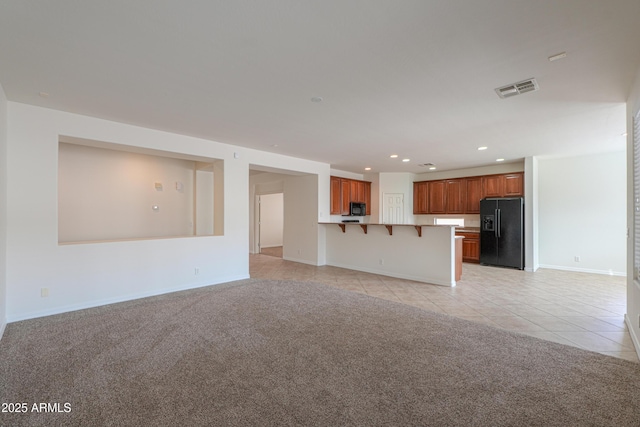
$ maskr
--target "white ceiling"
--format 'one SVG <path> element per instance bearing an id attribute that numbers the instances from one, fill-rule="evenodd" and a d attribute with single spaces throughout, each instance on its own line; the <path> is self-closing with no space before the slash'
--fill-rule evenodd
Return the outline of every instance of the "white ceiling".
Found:
<path id="1" fill-rule="evenodd" d="M 559 156 L 623 150 L 625 141 L 625 101 L 640 64 L 640 0 L 269 0 L 174 0 L 69 0 L 43 1 L 3 0 L 0 4 L 0 80 L 9 101 L 26 103 L 330 163 L 333 168 L 362 173 L 367 165 L 375 172 L 426 172 L 418 163 L 433 162 L 442 170 L 494 164 L 497 157 L 512 161 L 528 156 Z M 501 100 L 494 88 L 534 77 L 541 90 Z M 568 57 L 551 63 L 547 57 L 565 51 Z M 388 157 L 393 153 L 412 159 L 408 164 Z M 476 151 L 481 144 L 490 147 L 485 152 Z M 324 98 L 319 104 L 310 101 L 316 96 Z"/>

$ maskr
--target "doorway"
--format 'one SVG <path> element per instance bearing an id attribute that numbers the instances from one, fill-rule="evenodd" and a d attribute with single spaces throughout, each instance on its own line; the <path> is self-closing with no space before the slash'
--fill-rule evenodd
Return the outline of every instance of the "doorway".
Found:
<path id="1" fill-rule="evenodd" d="M 258 214 L 258 243 L 259 253 L 282 258 L 283 254 L 284 202 L 283 193 L 277 193 L 273 194 L 268 194 L 257 196 Z"/>

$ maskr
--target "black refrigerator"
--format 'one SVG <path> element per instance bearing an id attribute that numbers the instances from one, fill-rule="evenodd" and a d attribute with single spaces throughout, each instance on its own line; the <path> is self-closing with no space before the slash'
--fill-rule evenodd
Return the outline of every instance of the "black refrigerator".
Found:
<path id="1" fill-rule="evenodd" d="M 524 269 L 524 202 L 522 197 L 514 198 L 486 198 L 480 201 L 480 264 L 489 265 Z"/>

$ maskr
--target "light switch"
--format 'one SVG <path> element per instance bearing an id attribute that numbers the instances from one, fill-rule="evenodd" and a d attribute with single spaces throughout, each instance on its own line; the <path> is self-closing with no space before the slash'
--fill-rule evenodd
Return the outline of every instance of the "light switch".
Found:
<path id="1" fill-rule="evenodd" d="M 158 191 L 162 191 L 163 189 L 162 183 L 160 183 L 156 182 L 155 185 L 155 189 Z"/>

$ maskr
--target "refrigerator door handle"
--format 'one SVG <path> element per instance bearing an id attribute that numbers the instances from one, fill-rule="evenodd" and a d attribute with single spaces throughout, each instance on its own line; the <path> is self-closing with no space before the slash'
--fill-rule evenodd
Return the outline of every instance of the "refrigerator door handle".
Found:
<path id="1" fill-rule="evenodd" d="M 496 209 L 496 232 L 495 230 L 496 236 L 497 238 L 501 238 L 501 211 L 500 209 Z"/>

